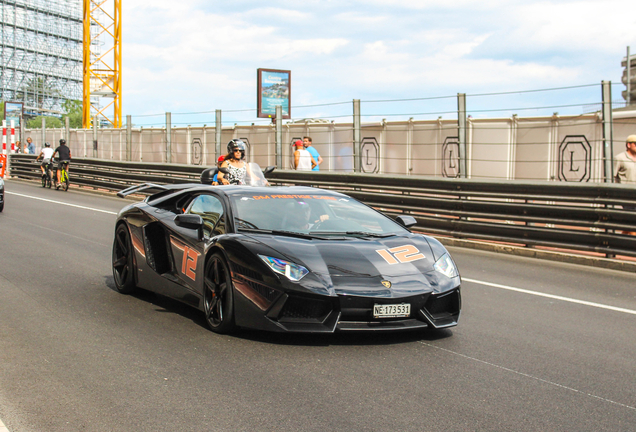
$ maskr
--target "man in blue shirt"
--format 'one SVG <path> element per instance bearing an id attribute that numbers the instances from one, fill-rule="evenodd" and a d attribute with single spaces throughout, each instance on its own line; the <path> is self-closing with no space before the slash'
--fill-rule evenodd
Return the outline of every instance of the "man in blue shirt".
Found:
<path id="1" fill-rule="evenodd" d="M 32 137 L 28 137 L 26 146 L 28 149 L 29 154 L 34 154 L 35 152 L 35 146 L 32 141 Z"/>
<path id="2" fill-rule="evenodd" d="M 320 155 L 316 149 L 312 146 L 312 138 L 307 136 L 306 135 L 303 139 L 303 144 L 306 150 L 310 153 L 314 160 L 315 160 L 316 164 L 312 170 L 315 171 L 319 171 L 319 166 L 323 161 L 322 157 Z"/>

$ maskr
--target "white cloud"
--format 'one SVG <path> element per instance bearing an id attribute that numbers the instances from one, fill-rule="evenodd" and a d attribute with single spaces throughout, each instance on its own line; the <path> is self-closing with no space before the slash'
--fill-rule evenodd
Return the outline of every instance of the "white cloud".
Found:
<path id="1" fill-rule="evenodd" d="M 458 92 L 506 91 L 589 83 L 607 79 L 618 80 L 621 59 L 628 44 L 636 45 L 633 33 L 636 22 L 626 11 L 633 10 L 632 1 L 612 0 L 602 3 L 587 1 L 512 1 L 494 0 L 479 2 L 464 0 L 446 2 L 405 0 L 325 1 L 273 1 L 264 6 L 262 2 L 246 1 L 211 4 L 203 0 L 180 2 L 169 0 L 127 0 L 124 4 L 124 109 L 133 113 L 175 110 L 187 106 L 194 110 L 218 108 L 228 110 L 255 106 L 256 68 L 265 67 L 292 69 L 292 105 L 345 101 L 354 98 L 366 99 L 401 98 L 452 95 Z M 325 113 L 332 108 L 317 108 L 312 112 Z"/>

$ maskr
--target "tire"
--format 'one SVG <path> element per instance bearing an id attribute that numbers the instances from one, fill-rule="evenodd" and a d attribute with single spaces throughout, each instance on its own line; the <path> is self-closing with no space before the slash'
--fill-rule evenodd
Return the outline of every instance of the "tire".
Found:
<path id="1" fill-rule="evenodd" d="M 46 176 L 44 173 L 42 176 L 42 187 L 44 188 L 46 187 L 47 179 L 46 181 Z"/>
<path id="2" fill-rule="evenodd" d="M 52 175 L 50 172 L 47 180 L 47 184 L 49 189 L 51 188 L 53 184 L 53 180 Z"/>
<path id="3" fill-rule="evenodd" d="M 64 174 L 63 186 L 63 190 L 66 191 L 68 191 L 69 185 L 69 181 L 68 174 L 66 171 Z"/>
<path id="4" fill-rule="evenodd" d="M 4 202 L 0 203 L 0 212 L 2 212 L 4 208 Z"/>
<path id="5" fill-rule="evenodd" d="M 230 272 L 225 259 L 221 254 L 218 253 L 211 256 L 205 266 L 204 289 L 204 311 L 207 324 L 213 332 L 224 334 L 230 333 L 236 327 L 234 321 L 233 292 Z"/>
<path id="6" fill-rule="evenodd" d="M 128 227 L 124 223 L 117 225 L 113 246 L 112 255 L 113 275 L 116 288 L 120 293 L 125 294 L 133 292 L 136 287 L 132 244 Z"/>

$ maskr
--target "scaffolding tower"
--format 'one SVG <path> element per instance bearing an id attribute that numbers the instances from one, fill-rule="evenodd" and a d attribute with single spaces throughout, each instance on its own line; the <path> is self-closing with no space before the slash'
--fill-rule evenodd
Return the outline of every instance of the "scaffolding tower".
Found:
<path id="1" fill-rule="evenodd" d="M 60 113 L 65 100 L 82 100 L 83 68 L 83 33 L 82 0 L 0 0 L 1 37 L 0 56 L 0 96 L 2 100 L 24 102 L 24 115 L 31 116 Z"/>

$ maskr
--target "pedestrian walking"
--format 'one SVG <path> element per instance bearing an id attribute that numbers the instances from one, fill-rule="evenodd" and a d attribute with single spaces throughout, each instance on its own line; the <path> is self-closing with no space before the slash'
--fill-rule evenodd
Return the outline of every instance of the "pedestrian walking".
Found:
<path id="1" fill-rule="evenodd" d="M 313 147 L 312 138 L 306 135 L 303 139 L 303 144 L 305 148 L 311 155 L 316 163 L 316 165 L 311 169 L 314 171 L 319 171 L 319 166 L 323 161 L 323 160 L 318 151 Z"/>

